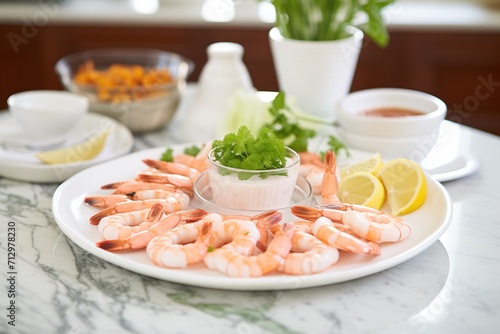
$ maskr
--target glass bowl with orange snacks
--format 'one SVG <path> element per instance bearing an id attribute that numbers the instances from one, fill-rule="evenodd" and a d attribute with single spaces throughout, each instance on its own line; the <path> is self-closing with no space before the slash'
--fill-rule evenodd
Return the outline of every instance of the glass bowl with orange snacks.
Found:
<path id="1" fill-rule="evenodd" d="M 148 49 L 99 49 L 79 52 L 61 58 L 55 65 L 55 70 L 64 88 L 69 91 L 83 95 L 89 98 L 90 103 L 89 110 L 109 116 L 119 121 L 128 127 L 133 133 L 142 133 L 156 130 L 167 124 L 175 114 L 185 88 L 187 78 L 194 68 L 194 64 L 190 59 L 175 53 L 160 50 Z"/>

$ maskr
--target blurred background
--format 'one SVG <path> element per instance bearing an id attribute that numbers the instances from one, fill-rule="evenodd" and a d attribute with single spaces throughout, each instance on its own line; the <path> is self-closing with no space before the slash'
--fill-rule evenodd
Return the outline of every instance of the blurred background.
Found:
<path id="1" fill-rule="evenodd" d="M 212 43 L 224 41 L 240 43 L 245 49 L 243 60 L 249 71 L 254 85 L 259 90 L 274 91 L 278 89 L 269 43 L 268 33 L 274 22 L 274 10 L 268 3 L 255 0 L 18 0 L 0 0 L 0 110 L 6 110 L 8 96 L 17 92 L 34 89 L 62 89 L 53 67 L 60 57 L 79 51 L 100 48 L 154 48 L 178 53 L 192 59 L 197 67 L 187 80 L 195 83 L 207 59 L 206 48 Z M 385 11 L 391 39 L 388 47 L 381 49 L 365 38 L 352 87 L 352 91 L 377 87 L 398 87 L 420 90 L 440 97 L 448 106 L 447 119 L 500 135 L 500 0 L 438 0 L 434 1 L 414 0 L 400 0 Z"/>

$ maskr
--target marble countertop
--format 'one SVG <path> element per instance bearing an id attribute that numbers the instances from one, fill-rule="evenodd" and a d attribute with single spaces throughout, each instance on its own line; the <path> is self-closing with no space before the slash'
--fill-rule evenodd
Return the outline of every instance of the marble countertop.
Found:
<path id="1" fill-rule="evenodd" d="M 110 0 L 67 0 L 54 2 L 44 1 L 0 1 L 0 23 L 13 23 L 32 24 L 39 26 L 50 24 L 79 24 L 132 25 L 195 26 L 219 25 L 223 27 L 239 26 L 252 27 L 271 27 L 274 20 L 274 10 L 268 3 L 251 0 L 228 1 L 198 0 L 146 0 L 142 1 Z M 500 31 L 500 8 L 498 0 L 466 1 L 400 0 L 385 10 L 385 16 L 389 29 L 413 29 L 485 31 Z"/>
<path id="2" fill-rule="evenodd" d="M 52 197 L 59 184 L 34 184 L 0 178 L 0 209 L 3 286 L 1 301 L 3 312 L 0 328 L 1 333 L 32 333 L 35 328 L 41 333 L 197 333 L 202 329 L 203 333 L 462 333 L 496 333 L 499 326 L 500 300 L 500 225 L 499 204 L 500 137 L 463 127 L 468 133 L 467 141 L 472 153 L 480 162 L 480 169 L 472 175 L 443 183 L 453 202 L 453 218 L 450 226 L 440 239 L 420 254 L 401 264 L 373 275 L 342 283 L 304 289 L 280 291 L 229 291 L 194 287 L 151 278 L 125 270 L 86 252 L 70 240 L 58 227 L 51 213 Z M 191 132 L 180 126 L 188 118 L 180 114 L 163 131 L 135 137 L 134 151 L 199 139 L 191 136 L 200 129 L 191 128 Z M 15 243 L 15 274 L 9 269 L 8 242 Z M 9 324 L 12 302 L 15 306 L 15 328 Z M 15 228 L 15 241 L 10 233 Z"/>

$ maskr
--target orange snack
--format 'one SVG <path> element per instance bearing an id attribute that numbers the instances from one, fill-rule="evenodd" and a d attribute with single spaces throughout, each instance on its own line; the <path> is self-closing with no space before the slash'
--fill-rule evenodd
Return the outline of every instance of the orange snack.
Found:
<path id="1" fill-rule="evenodd" d="M 160 85 L 171 83 L 174 81 L 168 69 L 164 68 L 148 68 L 138 65 L 111 64 L 106 70 L 96 70 L 93 61 L 88 61 L 81 65 L 74 77 L 74 81 L 79 84 L 90 85 L 95 85 L 96 87 L 99 100 L 105 102 L 123 102 L 151 97 L 160 93 L 157 89 Z"/>

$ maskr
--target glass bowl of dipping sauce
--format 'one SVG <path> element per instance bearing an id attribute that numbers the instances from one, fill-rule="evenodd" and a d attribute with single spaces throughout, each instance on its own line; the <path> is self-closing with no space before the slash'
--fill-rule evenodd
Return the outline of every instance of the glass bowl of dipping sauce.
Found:
<path id="1" fill-rule="evenodd" d="M 286 164 L 283 168 L 267 170 L 246 170 L 224 166 L 215 160 L 213 149 L 208 156 L 208 179 L 210 184 L 213 197 L 213 202 L 219 206 L 230 209 L 243 210 L 269 210 L 280 208 L 288 207 L 296 185 L 299 172 L 300 158 L 296 152 L 286 146 Z"/>

